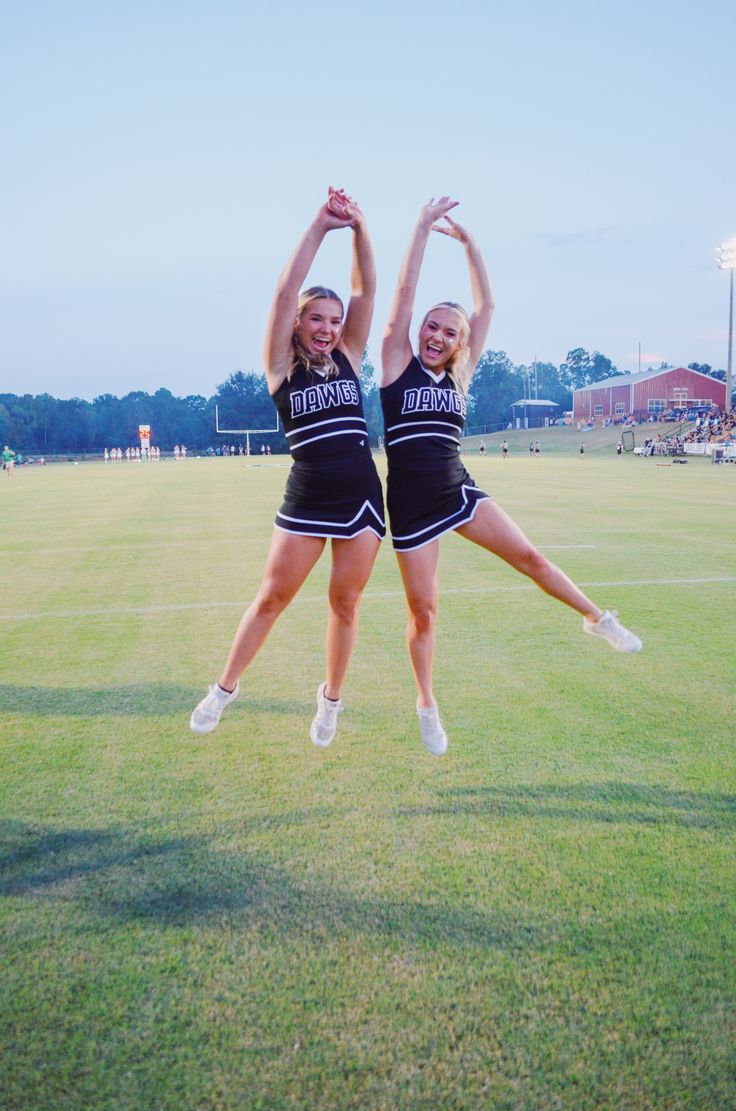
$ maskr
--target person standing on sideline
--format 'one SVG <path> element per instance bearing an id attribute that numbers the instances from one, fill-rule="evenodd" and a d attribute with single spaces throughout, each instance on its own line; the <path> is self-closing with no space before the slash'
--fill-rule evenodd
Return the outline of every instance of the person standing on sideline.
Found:
<path id="1" fill-rule="evenodd" d="M 223 671 L 191 716 L 190 727 L 199 734 L 215 729 L 223 709 L 239 695 L 239 679 L 264 642 L 277 618 L 293 599 L 331 540 L 332 565 L 328 593 L 329 612 L 326 639 L 326 678 L 317 689 L 317 711 L 310 728 L 310 738 L 317 747 L 328 747 L 335 735 L 343 685 L 357 636 L 359 604 L 385 531 L 382 489 L 370 450 L 357 373 L 372 321 L 375 293 L 375 262 L 365 220 L 358 205 L 341 191 L 329 190 L 327 202 L 321 206 L 279 278 L 267 325 L 264 352 L 268 388 L 280 416 L 294 462 L 288 478 L 284 501 L 277 514 L 265 570 L 255 598 L 241 619 Z M 326 234 L 349 227 L 353 232 L 352 293 L 344 321 L 342 300 L 330 289 L 316 285 L 299 293 Z"/>
<path id="2" fill-rule="evenodd" d="M 509 451 L 507 440 L 504 440 L 501 445 L 502 459 L 507 460 Z"/>
<path id="3" fill-rule="evenodd" d="M 494 307 L 489 279 L 480 250 L 471 234 L 447 215 L 458 203 L 445 196 L 422 207 L 403 261 L 383 341 L 381 394 L 388 462 L 387 500 L 392 536 L 408 605 L 407 643 L 418 694 L 417 707 L 422 742 L 432 755 L 444 754 L 448 742 L 433 691 L 433 657 L 438 598 L 439 538 L 451 530 L 498 556 L 531 579 L 545 592 L 582 614 L 584 632 L 604 637 L 616 650 L 638 652 L 642 642 L 620 624 L 613 613 L 602 611 L 558 568 L 536 549 L 513 520 L 478 488 L 459 458 L 467 390 L 486 338 Z M 470 317 L 457 302 L 442 302 L 433 306 L 420 322 L 416 354 L 409 337 L 416 289 L 426 246 L 432 230 L 458 242 L 465 251 L 473 306 Z"/>

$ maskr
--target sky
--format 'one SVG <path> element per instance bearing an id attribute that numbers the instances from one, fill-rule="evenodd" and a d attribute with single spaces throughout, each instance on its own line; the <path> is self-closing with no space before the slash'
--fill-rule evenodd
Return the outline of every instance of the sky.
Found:
<path id="1" fill-rule="evenodd" d="M 0 21 L 0 391 L 84 398 L 165 387 L 177 395 L 210 394 L 235 370 L 262 372 L 260 354 L 266 317 L 278 274 L 333 183 L 354 195 L 364 210 L 378 256 L 378 298 L 368 351 L 375 362 L 396 276 L 417 212 L 430 196 L 450 195 L 461 202 L 456 215 L 477 237 L 491 275 L 497 307 L 487 345 L 526 365 L 537 359 L 559 364 L 574 346 L 601 351 L 625 372 L 654 366 L 695 362 L 726 368 L 729 277 L 715 268 L 715 246 L 736 234 L 736 164 L 733 49 L 736 7 L 731 0 L 525 3 L 374 0 L 371 5 L 172 0 L 2 0 Z M 469 301 L 465 254 L 455 241 L 434 235 L 428 247 L 417 298 L 417 312 L 438 300 Z M 308 281 L 349 293 L 350 232 L 327 236 Z"/>

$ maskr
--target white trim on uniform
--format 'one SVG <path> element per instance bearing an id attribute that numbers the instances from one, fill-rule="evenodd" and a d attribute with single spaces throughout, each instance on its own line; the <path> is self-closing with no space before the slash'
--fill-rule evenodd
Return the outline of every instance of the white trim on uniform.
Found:
<path id="1" fill-rule="evenodd" d="M 458 437 L 443 433 L 433 432 L 425 432 L 423 433 L 417 433 L 400 437 L 386 442 L 386 447 L 392 447 L 401 442 L 418 438 L 442 438 L 449 439 L 459 447 L 461 442 Z"/>
<path id="2" fill-rule="evenodd" d="M 296 531 L 283 527 L 274 521 L 274 528 L 293 536 L 315 537 L 325 539 L 344 539 L 348 540 L 353 539 L 358 536 L 367 531 L 371 532 L 382 542 L 385 536 L 376 530 L 372 525 L 368 524 L 355 533 L 350 535 L 342 535 L 334 533 L 303 531 Z M 333 526 L 333 528 L 346 526 Z"/>
<path id="3" fill-rule="evenodd" d="M 332 521 L 321 521 L 310 518 L 304 519 L 290 516 L 277 511 L 276 516 L 286 521 L 290 521 L 296 524 L 301 524 L 318 525 L 341 528 L 348 528 L 357 521 L 368 507 L 383 528 L 386 522 L 380 517 L 375 508 L 367 498 L 351 520 L 342 524 Z"/>
<path id="4" fill-rule="evenodd" d="M 301 442 L 290 445 L 290 450 L 297 450 L 308 444 L 327 438 L 334 438 L 338 436 L 342 436 L 351 434 L 357 436 L 367 437 L 367 430 L 353 428 L 341 431 L 334 431 L 325 433 L 319 436 L 315 436 Z M 309 462 L 308 458 L 302 462 Z"/>
<path id="5" fill-rule="evenodd" d="M 287 439 L 292 436 L 298 435 L 306 431 L 316 428 L 322 427 L 326 425 L 342 422 L 351 421 L 362 424 L 367 428 L 366 419 L 356 416 L 350 416 L 342 418 L 333 418 L 323 421 L 318 421 L 308 425 L 304 425 L 297 429 L 294 429 L 286 434 Z"/>
<path id="6" fill-rule="evenodd" d="M 447 372 L 443 369 L 438 373 L 436 373 L 424 366 L 421 360 L 418 356 L 414 356 L 416 359 L 420 367 L 435 383 L 437 385 L 447 376 Z"/>
<path id="7" fill-rule="evenodd" d="M 390 426 L 385 428 L 386 434 L 395 430 L 408 427 L 416 427 L 420 425 L 434 424 L 438 424 L 443 427 L 451 428 L 459 434 L 460 430 L 456 424 L 448 421 L 432 420 L 428 419 L 423 421 L 404 422 Z"/>
<path id="8" fill-rule="evenodd" d="M 480 495 L 476 500 L 471 513 L 463 519 L 452 524 L 448 524 L 445 528 L 428 539 L 421 541 L 409 548 L 404 547 L 397 549 L 398 553 L 415 550 L 450 531 L 454 530 L 461 525 L 473 520 L 479 504 L 484 500 L 491 500 L 490 496 L 486 494 L 477 487 L 463 484 L 462 489 L 464 504 L 452 514 L 414 533 L 401 536 L 392 535 L 392 542 L 400 542 L 416 538 L 436 529 L 461 514 L 469 503 L 466 491 L 471 490 Z"/>

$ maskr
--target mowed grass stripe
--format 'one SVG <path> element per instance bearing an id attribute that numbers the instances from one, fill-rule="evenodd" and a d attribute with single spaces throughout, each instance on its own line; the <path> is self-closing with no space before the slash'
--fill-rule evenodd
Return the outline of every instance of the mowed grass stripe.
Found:
<path id="1" fill-rule="evenodd" d="M 199 460 L 148 468 L 49 467 L 0 485 L 5 529 L 31 554 L 0 565 L 0 592 L 18 614 L 99 609 L 100 616 L 6 623 L 0 648 L 1 866 L 0 873 L 0 1088 L 7 1108 L 30 1109 L 455 1108 L 727 1107 L 736 1104 L 735 781 L 732 656 L 733 484 L 724 467 L 648 468 L 642 460 L 548 458 L 540 461 L 471 460 L 471 473 L 536 539 L 596 545 L 567 551 L 560 562 L 579 582 L 598 583 L 596 601 L 617 607 L 646 642 L 639 657 L 625 657 L 581 634 L 579 618 L 537 592 L 497 560 L 453 535 L 443 541 L 436 689 L 452 743 L 446 759 L 434 761 L 419 745 L 396 560 L 385 545 L 370 583 L 337 741 L 324 753 L 306 737 L 322 666 L 328 559 L 317 565 L 300 604 L 288 608 L 246 676 L 243 694 L 209 738 L 188 733 L 188 712 L 220 668 L 240 607 L 257 586 L 285 473 Z M 35 558 L 34 546 L 89 549 Z"/>
<path id="2" fill-rule="evenodd" d="M 165 613 L 186 610 L 202 610 L 224 608 L 242 608 L 248 605 L 249 600 L 240 599 L 236 600 L 214 600 L 196 603 L 160 604 L 136 607 L 41 612 L 35 613 L 0 614 L 0 621 L 18 621 L 94 617 L 115 617 L 120 615 Z M 637 587 L 700 586 L 711 584 L 731 584 L 736 582 L 736 576 L 708 576 L 685 579 L 653 579 L 588 582 L 582 581 L 577 584 L 587 590 L 603 588 Z M 534 584 L 520 583 L 516 585 L 500 585 L 468 588 L 444 587 L 442 592 L 443 596 L 502 593 L 530 589 Z M 367 589 L 363 596 L 364 601 L 400 598 L 404 597 L 404 591 L 386 591 L 378 592 Z M 292 604 L 324 603 L 324 595 L 310 595 L 306 593 L 296 597 Z"/>

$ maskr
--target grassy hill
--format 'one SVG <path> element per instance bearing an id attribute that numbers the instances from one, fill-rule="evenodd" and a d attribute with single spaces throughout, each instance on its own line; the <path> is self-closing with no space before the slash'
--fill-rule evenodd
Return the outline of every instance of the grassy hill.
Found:
<path id="1" fill-rule="evenodd" d="M 511 455 L 521 453 L 528 456 L 530 441 L 539 440 L 542 454 L 568 455 L 578 454 L 581 444 L 585 444 L 587 453 L 601 455 L 615 454 L 615 446 L 621 435 L 621 426 L 599 427 L 584 432 L 578 431 L 575 426 L 556 426 L 547 428 L 511 430 L 487 435 L 466 437 L 463 442 L 463 450 L 470 453 L 478 451 L 481 439 L 485 440 L 487 450 L 490 455 L 499 454 L 502 441 L 507 439 Z M 654 423 L 636 426 L 634 430 L 637 446 L 659 433 L 663 437 L 670 437 L 677 428 L 683 428 L 672 423 Z"/>

